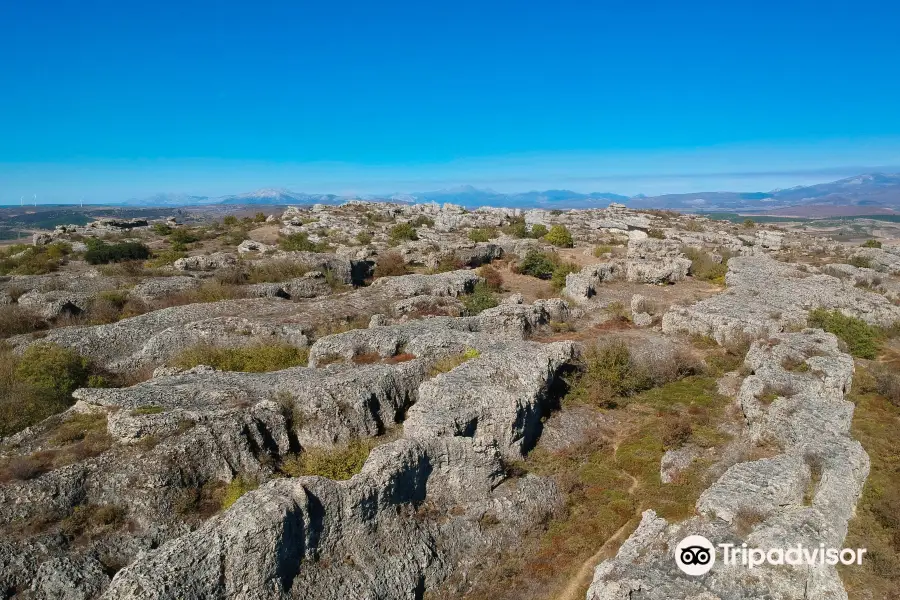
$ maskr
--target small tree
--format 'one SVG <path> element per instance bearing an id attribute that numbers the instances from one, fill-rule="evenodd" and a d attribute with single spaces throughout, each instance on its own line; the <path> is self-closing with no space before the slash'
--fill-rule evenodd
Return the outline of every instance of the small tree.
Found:
<path id="1" fill-rule="evenodd" d="M 545 225 L 537 223 L 539 224 L 534 224 L 531 228 L 530 237 L 537 239 L 539 239 L 547 235 L 549 230 Z"/>
<path id="2" fill-rule="evenodd" d="M 415 228 L 410 223 L 400 223 L 393 226 L 389 232 L 389 236 L 392 241 L 398 243 L 405 241 L 414 241 L 419 239 Z"/>
<path id="3" fill-rule="evenodd" d="M 554 246 L 570 248 L 574 246 L 574 241 L 572 235 L 566 227 L 562 225 L 553 225 L 548 233 L 542 237 L 543 239 Z"/>

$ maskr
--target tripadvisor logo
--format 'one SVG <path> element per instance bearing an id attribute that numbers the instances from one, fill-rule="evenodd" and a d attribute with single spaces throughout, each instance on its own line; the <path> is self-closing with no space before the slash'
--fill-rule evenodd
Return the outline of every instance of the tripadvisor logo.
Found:
<path id="1" fill-rule="evenodd" d="M 707 573 L 712 567 L 715 562 L 716 555 L 714 545 L 706 538 L 699 535 L 690 535 L 682 540 L 675 549 L 675 558 L 677 566 L 688 575 L 697 576 Z"/>
<path id="2" fill-rule="evenodd" d="M 718 547 L 723 564 L 730 566 L 741 565 L 751 569 L 764 565 L 828 565 L 833 566 L 839 563 L 845 565 L 861 565 L 867 550 L 863 548 L 857 549 L 847 548 L 841 549 L 827 548 L 822 544 L 814 548 L 808 548 L 800 544 L 787 548 L 773 548 L 766 550 L 758 548 L 749 548 L 746 543 L 739 546 L 732 544 L 719 544 L 715 546 L 705 537 L 698 535 L 690 535 L 682 540 L 676 547 L 674 555 L 677 566 L 685 573 L 692 576 L 699 576 L 708 572 L 716 561 Z"/>

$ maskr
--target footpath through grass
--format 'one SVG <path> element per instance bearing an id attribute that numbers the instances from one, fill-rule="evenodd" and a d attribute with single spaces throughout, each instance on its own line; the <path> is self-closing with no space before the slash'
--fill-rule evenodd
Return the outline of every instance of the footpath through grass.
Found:
<path id="1" fill-rule="evenodd" d="M 566 504 L 561 514 L 540 531 L 525 532 L 522 544 L 499 559 L 464 597 L 473 600 L 550 600 L 567 595 L 575 589 L 575 596 L 583 598 L 590 578 L 580 581 L 585 571 L 583 567 L 609 539 L 615 537 L 608 546 L 608 554 L 612 554 L 637 525 L 642 511 L 651 508 L 665 518 L 676 521 L 691 517 L 697 499 L 708 483 L 702 478 L 707 465 L 698 461 L 668 485 L 660 481 L 660 461 L 667 447 L 677 447 L 688 442 L 707 447 L 725 442 L 727 437 L 715 428 L 723 417 L 729 401 L 716 393 L 715 378 L 703 376 L 690 376 L 626 397 L 620 397 L 613 408 L 603 412 L 616 420 L 618 433 L 612 438 L 597 436 L 561 451 L 551 452 L 539 447 L 513 469 L 553 478 L 565 496 Z M 581 402 L 592 395 L 577 390 L 563 402 Z M 674 440 L 671 434 L 674 428 L 681 432 Z"/>

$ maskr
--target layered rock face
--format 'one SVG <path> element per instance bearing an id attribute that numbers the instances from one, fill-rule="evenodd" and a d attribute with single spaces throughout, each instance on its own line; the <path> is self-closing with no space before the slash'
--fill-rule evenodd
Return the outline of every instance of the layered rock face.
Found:
<path id="1" fill-rule="evenodd" d="M 373 450 L 360 474 L 343 483 L 312 477 L 274 481 L 242 498 L 233 508 L 200 528 L 138 559 L 114 578 L 103 598 L 346 598 L 350 597 L 415 598 L 447 577 L 453 569 L 474 568 L 473 554 L 514 537 L 516 528 L 547 517 L 558 503 L 558 493 L 549 481 L 531 476 L 507 481 L 501 457 L 508 442 L 495 437 L 499 431 L 511 431 L 514 438 L 528 439 L 529 428 L 549 409 L 548 389 L 560 368 L 574 356 L 570 342 L 543 346 L 520 342 L 485 347 L 481 355 L 458 368 L 500 371 L 514 356 L 520 366 L 516 373 L 481 390 L 493 397 L 509 397 L 505 409 L 494 410 L 484 427 L 450 430 L 440 424 L 445 419 L 460 421 L 473 412 L 472 403 L 455 370 L 427 381 L 408 417 L 402 438 Z M 441 415 L 433 425 L 425 422 L 432 413 Z M 484 527 L 485 514 L 497 525 Z"/>
<path id="2" fill-rule="evenodd" d="M 311 364 L 325 356 L 345 359 L 322 368 L 301 367 L 269 373 L 220 372 L 201 366 L 184 373 L 162 368 L 152 380 L 125 389 L 78 389 L 76 407 L 56 419 L 64 423 L 77 414 L 103 416 L 112 447 L 103 454 L 0 488 L 0 523 L 31 523 L 45 513 L 70 514 L 74 507 L 114 506 L 126 516 L 130 527 L 93 538 L 82 548 L 51 531 L 28 534 L 0 543 L 0 585 L 49 599 L 64 589 L 83 598 L 345 598 L 350 597 L 415 598 L 453 574 L 479 569 L 481 556 L 514 542 L 517 532 L 548 519 L 562 501 L 552 482 L 534 476 L 509 480 L 503 458 L 514 458 L 532 446 L 555 399 L 553 388 L 561 370 L 574 360 L 576 350 L 570 341 L 544 345 L 521 340 L 523 333 L 547 320 L 551 310 L 565 310 L 564 304 L 549 302 L 538 305 L 505 305 L 477 317 L 433 319 L 352 331 L 321 338 L 311 349 Z M 275 466 L 290 453 L 329 448 L 357 439 L 377 438 L 404 422 L 401 438 L 373 449 L 361 473 L 344 482 L 318 477 L 277 479 Z M 268 482 L 195 530 L 176 509 L 185 492 L 240 476 Z M 32 428 L 5 440 L 24 453 L 40 450 L 41 429 Z M 468 351 L 467 361 L 445 374 L 428 374 L 435 361 Z M 386 359 L 404 353 L 405 363 L 353 365 L 355 357 L 375 352 Z M 109 555 L 128 565 L 110 581 Z"/>
<path id="3" fill-rule="evenodd" d="M 649 600 L 678 598 L 743 599 L 847 598 L 839 577 L 833 566 L 762 566 L 749 571 L 747 565 L 725 565 L 719 560 L 708 574 L 696 578 L 680 572 L 673 556 L 678 543 L 689 535 L 702 535 L 714 543 L 765 549 L 795 547 L 800 544 L 807 548 L 840 548 L 869 470 L 869 460 L 864 450 L 849 434 L 854 405 L 843 398 L 852 383 L 853 359 L 839 350 L 836 338 L 817 329 L 781 334 L 753 343 L 744 365 L 754 373 L 745 379 L 737 395 L 753 440 L 779 448 L 774 457 L 734 464 L 701 496 L 696 505 L 698 516 L 680 523 L 669 523 L 647 509 L 638 528 L 620 549 L 616 557 L 597 566 L 587 600 L 622 600 L 638 597 Z"/>
<path id="4" fill-rule="evenodd" d="M 857 287 L 852 283 L 826 274 L 814 274 L 795 265 L 777 261 L 764 255 L 731 258 L 726 279 L 728 288 L 725 292 L 689 307 L 676 308 L 664 314 L 662 322 L 663 331 L 669 333 L 686 333 L 710 336 L 720 343 L 727 343 L 744 338 L 753 338 L 773 335 L 790 328 L 805 327 L 808 311 L 817 308 L 836 309 L 874 325 L 890 326 L 900 318 L 900 308 L 881 295 Z"/>

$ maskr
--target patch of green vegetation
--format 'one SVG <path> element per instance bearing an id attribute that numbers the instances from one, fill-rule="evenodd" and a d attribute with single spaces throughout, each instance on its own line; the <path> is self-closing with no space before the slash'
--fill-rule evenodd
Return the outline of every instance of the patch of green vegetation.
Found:
<path id="1" fill-rule="evenodd" d="M 691 273 L 694 277 L 720 285 L 724 285 L 727 271 L 727 264 L 729 257 L 723 254 L 720 262 L 715 262 L 710 254 L 696 248 L 686 247 L 682 250 L 686 257 L 691 260 Z"/>
<path id="2" fill-rule="evenodd" d="M 822 308 L 818 308 L 809 312 L 807 322 L 810 327 L 819 328 L 835 335 L 847 344 L 848 349 L 852 355 L 861 358 L 874 359 L 878 353 L 880 333 L 876 328 L 857 318 L 847 316 L 837 310 L 831 311 Z"/>
<path id="3" fill-rule="evenodd" d="M 871 268 L 872 261 L 869 257 L 861 256 L 853 256 L 848 260 L 848 264 L 857 268 Z"/>
<path id="4" fill-rule="evenodd" d="M 245 494 L 258 488 L 260 483 L 254 478 L 243 474 L 239 474 L 226 486 L 221 503 L 221 509 L 226 510 L 232 506 L 241 497 Z"/>
<path id="5" fill-rule="evenodd" d="M 314 242 L 310 241 L 307 233 L 303 232 L 299 232 L 279 237 L 278 245 L 281 249 L 287 251 L 326 252 L 330 246 L 325 242 Z"/>
<path id="6" fill-rule="evenodd" d="M 552 226 L 550 229 L 542 238 L 549 243 L 557 247 L 570 248 L 574 246 L 574 240 L 569 230 L 563 225 L 556 224 Z"/>
<path id="7" fill-rule="evenodd" d="M 461 295 L 461 299 L 465 307 L 467 315 L 472 316 L 479 314 L 484 310 L 498 306 L 499 302 L 494 293 L 486 282 L 478 282 L 474 287 L 472 293 Z"/>
<path id="8" fill-rule="evenodd" d="M 7 247 L 0 251 L 0 275 L 39 275 L 56 271 L 64 263 L 66 258 L 71 252 L 70 246 L 59 241 L 45 246 L 26 246 L 18 244 Z"/>
<path id="9" fill-rule="evenodd" d="M 200 344 L 184 350 L 172 359 L 169 364 L 182 369 L 189 369 L 199 365 L 208 365 L 220 370 L 247 372 L 265 372 L 276 371 L 298 366 L 305 366 L 308 361 L 308 350 L 299 348 L 283 343 L 262 343 L 251 346 L 234 348 L 217 347 L 206 344 Z"/>
<path id="10" fill-rule="evenodd" d="M 548 228 L 545 225 L 538 223 L 532 225 L 528 237 L 536 239 L 540 239 L 545 237 L 549 232 Z"/>
<path id="11" fill-rule="evenodd" d="M 467 348 L 464 352 L 443 358 L 435 362 L 429 369 L 429 377 L 434 377 L 442 373 L 446 373 L 468 361 L 480 356 L 480 352 L 474 348 Z"/>
<path id="12" fill-rule="evenodd" d="M 559 292 L 565 287 L 567 275 L 579 272 L 580 268 L 576 264 L 569 262 L 559 264 L 554 268 L 550 278 L 551 286 L 555 291 Z"/>
<path id="13" fill-rule="evenodd" d="M 320 448 L 309 448 L 298 454 L 288 458 L 281 464 L 281 472 L 291 477 L 310 476 L 319 476 L 334 480 L 345 480 L 360 472 L 372 448 L 372 441 L 354 440 L 346 445 L 328 449 Z"/>
<path id="14" fill-rule="evenodd" d="M 363 245 L 367 245 L 371 243 L 373 239 L 372 233 L 367 231 L 361 231 L 356 235 L 356 239 L 359 244 Z"/>
<path id="15" fill-rule="evenodd" d="M 146 405 L 134 409 L 130 411 L 131 416 L 136 416 L 153 415 L 162 413 L 165 409 L 163 407 L 155 405 Z"/>
<path id="16" fill-rule="evenodd" d="M 409 223 L 398 223 L 389 229 L 389 238 L 394 244 L 406 241 L 414 241 L 418 240 L 418 235 L 414 226 Z"/>
<path id="17" fill-rule="evenodd" d="M 593 249 L 592 254 L 594 257 L 599 258 L 607 254 L 612 253 L 613 249 L 611 245 L 602 244 L 597 246 Z"/>
<path id="18" fill-rule="evenodd" d="M 474 242 L 479 243 L 487 242 L 499 235 L 496 228 L 476 228 L 469 231 L 468 236 L 469 239 Z"/>
<path id="19" fill-rule="evenodd" d="M 879 391 L 872 376 L 864 366 L 857 364 L 853 389 L 848 398 L 856 404 L 851 430 L 852 437 L 860 442 L 870 458 L 870 470 L 853 518 L 849 521 L 845 547 L 867 548 L 868 552 L 862 565 L 839 566 L 838 570 L 851 600 L 859 600 L 866 598 L 890 598 L 895 594 L 900 576 L 900 478 L 896 477 L 900 469 L 900 455 L 896 447 L 896 432 L 900 424 L 900 402 L 893 403 Z"/>
<path id="20" fill-rule="evenodd" d="M 666 237 L 664 231 L 660 229 L 652 228 L 647 231 L 648 237 L 656 239 L 665 239 Z"/>
<path id="21" fill-rule="evenodd" d="M 878 248 L 878 249 L 882 248 L 882 242 L 874 239 L 869 239 L 864 242 L 860 247 L 869 248 Z"/>
<path id="22" fill-rule="evenodd" d="M 84 254 L 84 260 L 90 264 L 94 265 L 136 260 L 145 260 L 151 257 L 150 249 L 144 244 L 137 242 L 122 242 L 113 244 L 109 244 L 99 239 L 91 238 L 86 241 L 88 249 Z"/>
<path id="23" fill-rule="evenodd" d="M 551 254 L 537 250 L 529 250 L 524 258 L 517 264 L 517 272 L 541 279 L 550 279 L 559 262 L 559 258 L 555 254 Z"/>

